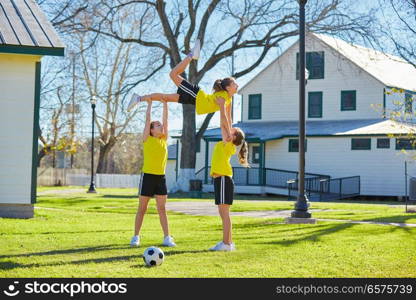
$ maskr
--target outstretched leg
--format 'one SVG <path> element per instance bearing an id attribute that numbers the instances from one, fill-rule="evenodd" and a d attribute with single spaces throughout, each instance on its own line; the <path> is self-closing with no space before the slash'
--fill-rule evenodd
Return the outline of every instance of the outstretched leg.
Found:
<path id="1" fill-rule="evenodd" d="M 192 60 L 192 57 L 188 56 L 184 59 L 177 65 L 172 69 L 169 75 L 170 75 L 170 77 L 177 87 L 178 86 L 179 86 L 184 79 L 181 75 L 185 70 L 189 64 Z"/>
<path id="2" fill-rule="evenodd" d="M 223 242 L 228 245 L 231 245 L 232 241 L 232 225 L 230 215 L 229 213 L 230 209 L 230 205 L 224 204 L 219 204 L 218 207 L 219 213 L 222 220 L 223 230 Z"/>
<path id="3" fill-rule="evenodd" d="M 132 110 L 139 102 L 144 101 L 159 101 L 174 102 L 178 102 L 179 100 L 179 94 L 170 94 L 154 93 L 146 95 L 141 96 L 135 93 L 132 96 L 127 108 L 128 112 Z"/>
<path id="4" fill-rule="evenodd" d="M 196 39 L 196 42 L 193 48 L 186 58 L 182 60 L 179 64 L 172 69 L 170 73 L 170 78 L 172 79 L 176 86 L 179 86 L 184 78 L 181 75 L 185 70 L 189 64 L 193 59 L 197 60 L 199 58 L 200 50 L 200 41 Z"/>
<path id="5" fill-rule="evenodd" d="M 189 64 L 193 59 L 197 60 L 199 58 L 200 48 L 200 42 L 201 41 L 197 40 L 191 52 L 176 66 L 172 69 L 170 73 L 170 77 L 177 87 L 180 85 L 184 79 L 181 75 L 185 70 Z M 131 111 L 140 101 L 158 101 L 175 102 L 179 102 L 179 94 L 167 94 L 155 93 L 147 95 L 141 96 L 135 93 L 132 96 L 130 101 L 127 107 L 127 112 Z"/>
<path id="6" fill-rule="evenodd" d="M 134 235 L 137 236 L 141 233 L 140 232 L 145 214 L 147 210 L 148 203 L 151 197 L 144 196 L 140 196 L 139 201 L 139 205 L 138 210 L 136 214 L 134 230 Z"/>
<path id="7" fill-rule="evenodd" d="M 174 102 L 178 102 L 179 98 L 179 94 L 169 94 L 157 93 L 154 93 L 150 94 L 141 96 L 141 100 L 139 101 L 159 101 Z"/>

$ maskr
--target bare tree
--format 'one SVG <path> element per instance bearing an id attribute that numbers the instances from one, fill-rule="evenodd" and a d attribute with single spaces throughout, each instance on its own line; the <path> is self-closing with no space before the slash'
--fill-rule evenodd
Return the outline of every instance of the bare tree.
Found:
<path id="1" fill-rule="evenodd" d="M 143 161 L 143 153 L 142 149 L 143 143 L 141 134 L 125 134 L 119 137 L 119 141 L 111 151 L 114 168 L 114 173 L 129 174 L 139 174 L 142 167 Z"/>
<path id="2" fill-rule="evenodd" d="M 52 155 L 52 167 L 56 167 L 56 152 L 59 151 L 74 153 L 76 152 L 76 147 L 73 140 L 68 139 L 64 131 L 68 124 L 67 120 L 64 115 L 65 108 L 68 102 L 63 99 L 62 92 L 62 88 L 58 88 L 56 91 L 58 102 L 53 108 L 49 109 L 50 113 L 49 115 L 48 113 L 46 119 L 49 119 L 49 122 L 42 122 L 44 128 L 40 129 L 39 138 L 42 143 L 42 147 L 38 154 L 38 167 L 39 167 L 43 158 L 48 155 Z"/>
<path id="3" fill-rule="evenodd" d="M 75 18 L 82 12 L 86 10 L 88 6 L 88 1 L 80 0 L 36 0 L 36 1 L 48 15 L 49 19 L 53 26 L 57 28 L 62 24 L 70 22 Z"/>
<path id="4" fill-rule="evenodd" d="M 109 156 L 111 151 L 133 120 L 140 115 L 138 109 L 127 114 L 125 104 L 125 98 L 131 87 L 135 86 L 138 82 L 145 81 L 153 75 L 166 61 L 162 58 L 161 63 L 158 56 L 144 49 L 139 50 L 136 44 L 128 43 L 123 43 L 105 36 L 98 37 L 90 32 L 79 31 L 74 34 L 78 41 L 81 65 L 83 75 L 80 79 L 80 87 L 85 86 L 86 98 L 97 97 L 97 110 L 95 122 L 99 136 L 99 155 L 96 173 L 107 173 L 112 171 L 109 162 Z M 114 25 L 127 35 L 131 34 L 136 24 L 130 23 L 131 27 L 125 26 L 124 22 L 130 21 L 127 11 Z M 87 14 L 80 14 L 81 22 L 87 23 L 91 21 Z"/>
<path id="5" fill-rule="evenodd" d="M 380 0 L 380 6 L 384 6 L 384 11 L 381 29 L 384 35 L 388 37 L 392 43 L 398 55 L 416 68 L 416 0 Z M 389 16 L 386 16 L 387 12 Z"/>
<path id="6" fill-rule="evenodd" d="M 250 53 L 250 59 L 235 63 L 239 66 L 232 75 L 237 78 L 247 74 L 259 66 L 271 49 L 279 46 L 285 40 L 298 34 L 298 2 L 291 0 L 239 0 L 229 1 L 211 0 L 165 1 L 161 0 L 147 1 L 143 0 L 127 1 L 120 0 L 116 1 L 102 0 L 89 13 L 94 16 L 94 21 L 87 24 L 81 22 L 64 25 L 81 30 L 87 30 L 96 34 L 109 37 L 127 44 L 135 44 L 163 53 L 169 58 L 170 67 L 173 67 L 180 62 L 184 54 L 189 52 L 195 39 L 200 39 L 203 47 L 204 58 L 191 62 L 188 73 L 183 75 L 196 84 L 200 82 L 204 75 L 232 55 L 237 53 Z M 372 14 L 360 15 L 353 10 L 350 0 L 328 0 L 324 1 L 310 0 L 308 3 L 307 28 L 313 32 L 336 34 L 348 33 L 368 39 L 371 35 Z M 180 189 L 188 190 L 189 179 L 194 176 L 196 143 L 200 141 L 213 115 L 207 115 L 197 133 L 195 123 L 195 108 L 190 105 L 183 105 L 183 127 L 181 140 L 182 144 L 180 167 Z M 133 35 L 126 36 L 122 34 L 116 25 L 121 13 L 127 10 L 133 13 L 139 7 L 144 13 Z"/>

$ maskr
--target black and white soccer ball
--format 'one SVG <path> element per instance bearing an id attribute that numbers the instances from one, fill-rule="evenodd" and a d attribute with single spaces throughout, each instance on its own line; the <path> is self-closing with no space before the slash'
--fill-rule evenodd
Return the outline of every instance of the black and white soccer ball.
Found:
<path id="1" fill-rule="evenodd" d="M 143 259 L 146 265 L 149 266 L 158 266 L 162 264 L 165 256 L 163 251 L 159 248 L 154 246 L 151 246 L 144 251 L 143 255 Z"/>

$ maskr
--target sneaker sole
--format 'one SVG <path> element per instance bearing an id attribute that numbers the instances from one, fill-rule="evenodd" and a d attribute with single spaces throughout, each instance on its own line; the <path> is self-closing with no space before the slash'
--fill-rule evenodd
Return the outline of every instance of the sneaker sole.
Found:
<path id="1" fill-rule="evenodd" d="M 129 103 L 127 107 L 127 112 L 129 112 L 133 109 L 132 108 L 138 104 L 138 101 L 136 101 L 136 97 L 133 99 L 134 96 L 132 96 L 132 98 Z"/>
<path id="2" fill-rule="evenodd" d="M 198 60 L 200 55 L 200 42 L 201 41 L 197 40 L 198 41 L 196 45 L 195 44 L 193 51 L 192 51 L 193 53 L 196 49 L 197 50 L 196 53 L 197 51 L 197 56 L 193 55 L 192 57 L 194 60 Z"/>

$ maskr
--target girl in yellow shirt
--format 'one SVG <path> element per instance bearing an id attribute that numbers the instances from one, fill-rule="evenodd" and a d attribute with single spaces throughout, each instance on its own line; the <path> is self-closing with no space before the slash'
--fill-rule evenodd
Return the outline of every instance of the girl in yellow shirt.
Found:
<path id="1" fill-rule="evenodd" d="M 230 159 L 236 152 L 236 146 L 241 146 L 238 155 L 239 159 L 239 163 L 245 167 L 249 167 L 248 162 L 248 150 L 244 132 L 239 128 L 232 128 L 230 132 L 226 132 L 227 126 L 224 126 L 223 122 L 225 122 L 225 107 L 223 99 L 219 99 L 218 102 L 220 104 L 222 141 L 219 141 L 214 147 L 211 163 L 211 170 L 210 174 L 214 179 L 215 204 L 218 205 L 218 210 L 222 220 L 223 230 L 223 240 L 210 249 L 214 251 L 231 251 L 236 250 L 234 243 L 232 241 L 232 226 L 229 211 L 233 201 L 234 187 L 234 183 L 232 178 L 233 174 L 232 167 L 230 163 Z"/>
<path id="2" fill-rule="evenodd" d="M 139 246 L 140 242 L 140 238 L 139 234 L 147 208 L 149 200 L 154 196 L 155 197 L 161 225 L 164 234 L 163 245 L 171 247 L 176 246 L 175 242 L 169 234 L 169 229 L 166 211 L 167 190 L 166 183 L 165 173 L 167 158 L 168 115 L 167 103 L 163 102 L 163 124 L 158 121 L 150 121 L 151 115 L 151 110 L 152 102 L 148 100 L 148 106 L 146 116 L 146 121 L 143 136 L 143 146 L 144 162 L 142 170 L 142 174 L 140 184 L 140 190 L 139 205 L 135 220 L 135 230 L 134 235 L 130 242 L 131 246 Z"/>
<path id="3" fill-rule="evenodd" d="M 200 46 L 200 42 L 198 39 L 192 51 L 188 54 L 186 58 L 179 63 L 170 73 L 170 77 L 178 88 L 175 94 L 154 93 L 140 96 L 137 94 L 133 94 L 127 109 L 129 111 L 138 103 L 141 101 L 157 101 L 176 102 L 184 104 L 190 104 L 195 105 L 197 114 L 204 114 L 213 113 L 220 110 L 220 108 L 216 101 L 220 97 L 224 99 L 227 112 L 227 118 L 231 119 L 231 103 L 233 95 L 237 93 L 238 86 L 234 78 L 230 77 L 216 80 L 213 86 L 214 94 L 209 94 L 203 91 L 199 86 L 191 84 L 185 79 L 181 75 L 193 59 L 197 60 L 199 58 Z"/>

